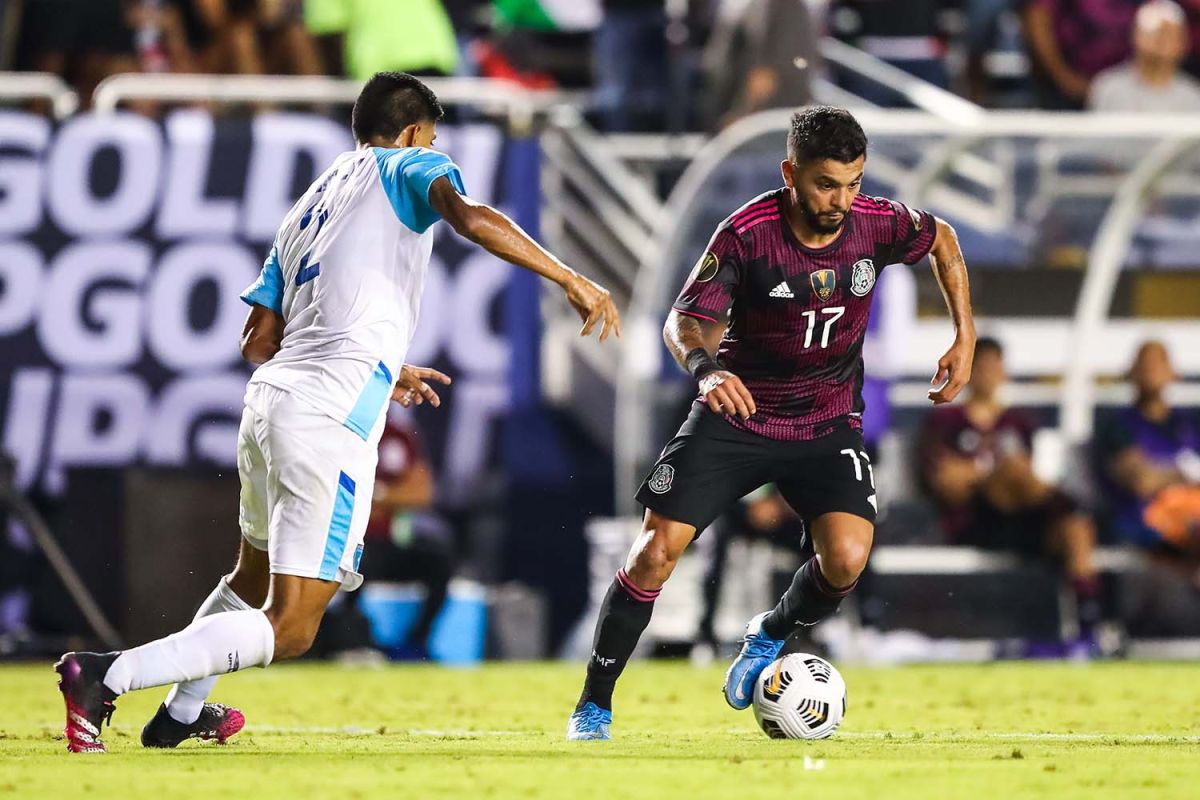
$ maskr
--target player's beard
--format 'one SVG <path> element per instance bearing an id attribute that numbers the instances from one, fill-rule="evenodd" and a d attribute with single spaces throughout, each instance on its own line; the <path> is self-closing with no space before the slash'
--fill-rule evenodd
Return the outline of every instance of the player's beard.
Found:
<path id="1" fill-rule="evenodd" d="M 823 234 L 833 234 L 838 232 L 845 223 L 847 217 L 845 212 L 836 223 L 827 221 L 809 207 L 803 197 L 798 197 L 796 204 L 807 226 L 816 233 Z"/>

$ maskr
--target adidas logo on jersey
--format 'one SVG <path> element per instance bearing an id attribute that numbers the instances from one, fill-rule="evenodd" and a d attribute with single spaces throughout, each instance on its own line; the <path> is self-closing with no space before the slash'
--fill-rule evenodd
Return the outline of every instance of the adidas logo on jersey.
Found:
<path id="1" fill-rule="evenodd" d="M 790 289 L 785 280 L 773 288 L 769 294 L 770 297 L 791 299 L 795 297 L 794 293 Z"/>

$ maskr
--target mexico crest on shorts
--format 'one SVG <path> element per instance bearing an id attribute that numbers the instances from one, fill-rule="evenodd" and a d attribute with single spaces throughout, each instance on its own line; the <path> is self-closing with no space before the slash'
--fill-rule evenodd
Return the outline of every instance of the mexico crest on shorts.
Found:
<path id="1" fill-rule="evenodd" d="M 648 488 L 653 492 L 657 494 L 663 494 L 670 490 L 674 479 L 674 468 L 668 464 L 660 464 L 653 472 L 648 482 Z"/>
<path id="2" fill-rule="evenodd" d="M 851 280 L 851 291 L 855 296 L 862 297 L 868 294 L 874 286 L 876 277 L 875 270 L 871 259 L 861 259 L 853 265 Z"/>
<path id="3" fill-rule="evenodd" d="M 820 269 L 810 274 L 810 281 L 814 292 L 821 301 L 827 301 L 832 295 L 836 287 L 836 272 L 832 269 Z"/>

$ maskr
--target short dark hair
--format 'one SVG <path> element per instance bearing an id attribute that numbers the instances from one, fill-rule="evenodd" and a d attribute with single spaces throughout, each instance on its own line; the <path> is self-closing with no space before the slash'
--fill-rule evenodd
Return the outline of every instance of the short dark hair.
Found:
<path id="1" fill-rule="evenodd" d="M 444 111 L 434 92 L 416 77 L 402 72 L 379 72 L 367 81 L 355 102 L 352 113 L 352 131 L 357 142 L 365 143 L 377 136 L 390 140 L 395 139 L 407 126 L 424 122 L 436 122 L 443 117 Z"/>
<path id="2" fill-rule="evenodd" d="M 848 110 L 827 106 L 811 106 L 797 111 L 793 114 L 787 142 L 787 156 L 794 165 L 829 159 L 844 163 L 851 163 L 866 153 L 867 137 L 858 122 Z"/>
<path id="3" fill-rule="evenodd" d="M 990 351 L 1002 358 L 1004 354 L 1004 349 L 1001 343 L 996 337 L 984 336 L 977 339 L 974 352 L 975 358 L 983 353 Z"/>

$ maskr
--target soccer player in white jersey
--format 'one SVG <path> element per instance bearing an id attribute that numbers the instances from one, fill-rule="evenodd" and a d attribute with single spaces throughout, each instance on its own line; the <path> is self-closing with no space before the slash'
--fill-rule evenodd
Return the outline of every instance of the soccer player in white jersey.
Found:
<path id="1" fill-rule="evenodd" d="M 288 212 L 258 280 L 241 296 L 251 306 L 242 341 L 242 355 L 259 366 L 248 384 L 238 444 L 241 543 L 236 569 L 220 580 L 189 626 L 166 638 L 118 653 L 66 653 L 56 666 L 67 709 L 66 738 L 70 752 L 104 752 L 99 726 L 112 715 L 115 698 L 131 690 L 175 684 L 165 702 L 142 732 L 143 745 L 170 748 L 188 738 L 227 739 L 245 724 L 241 711 L 206 701 L 218 675 L 297 657 L 309 649 L 328 603 L 338 589 L 355 590 L 363 580 L 357 571 L 369 512 L 378 443 L 389 397 L 407 404 L 440 401 L 428 381 L 450 382 L 439 372 L 403 364 L 414 330 L 437 220 L 444 219 L 455 231 L 503 259 L 557 283 L 583 320 L 584 337 L 602 322 L 600 340 L 621 329 L 609 292 L 561 263 L 500 212 L 467 198 L 458 168 L 446 155 L 431 149 L 442 108 L 431 90 L 409 74 L 379 73 L 366 83 L 353 109 L 352 126 L 358 149 L 340 155 Z"/>

